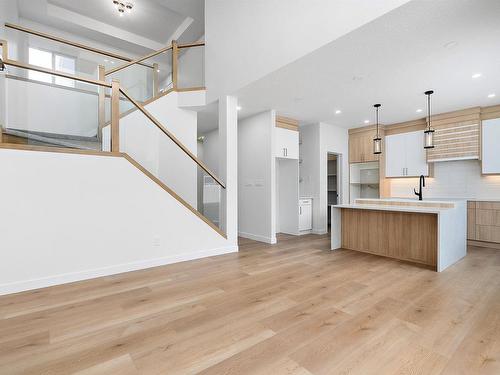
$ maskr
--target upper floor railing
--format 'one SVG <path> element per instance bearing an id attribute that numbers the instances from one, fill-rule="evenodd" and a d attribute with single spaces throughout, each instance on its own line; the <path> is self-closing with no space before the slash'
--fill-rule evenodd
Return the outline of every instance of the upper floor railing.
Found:
<path id="1" fill-rule="evenodd" d="M 179 47 L 174 41 L 170 46 L 137 59 L 121 58 L 125 64 L 105 70 L 96 78 L 86 77 L 9 58 L 9 42 L 0 40 L 2 59 L 8 70 L 0 79 L 0 86 L 8 98 L 5 102 L 8 108 L 0 114 L 0 143 L 5 147 L 28 146 L 32 148 L 58 151 L 69 150 L 96 152 L 108 152 L 125 156 L 222 235 L 220 215 L 225 184 L 196 154 L 196 145 L 188 147 L 151 113 L 145 108 L 145 104 L 114 76 L 134 68 L 154 70 L 157 65 L 164 64 L 171 68 L 168 75 L 172 77 L 172 89 L 182 90 L 189 87 L 179 87 L 179 50 L 202 47 L 205 43 L 195 43 Z M 151 61 L 169 50 L 173 54 L 168 61 Z M 93 52 L 112 55 L 106 51 L 93 50 Z M 54 36 L 43 36 L 63 43 Z M 157 97 L 163 93 L 152 91 Z M 2 85 L 2 81 L 8 81 L 8 85 Z M 78 43 L 67 42 L 74 46 Z M 92 48 L 87 46 L 87 52 Z"/>

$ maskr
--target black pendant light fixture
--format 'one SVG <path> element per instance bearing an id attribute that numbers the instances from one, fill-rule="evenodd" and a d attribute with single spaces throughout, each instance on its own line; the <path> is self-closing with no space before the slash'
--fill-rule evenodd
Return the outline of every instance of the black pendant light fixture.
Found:
<path id="1" fill-rule="evenodd" d="M 427 128 L 424 132 L 424 148 L 427 149 L 431 149 L 435 147 L 434 142 L 434 135 L 435 131 L 431 126 L 431 95 L 435 92 L 431 90 L 424 92 L 427 97 L 428 116 L 427 123 Z"/>
<path id="2" fill-rule="evenodd" d="M 373 153 L 376 154 L 380 154 L 382 153 L 382 149 L 381 138 L 379 134 L 379 109 L 381 106 L 381 104 L 375 104 L 373 105 L 376 110 L 376 135 L 374 139 L 373 140 Z"/>

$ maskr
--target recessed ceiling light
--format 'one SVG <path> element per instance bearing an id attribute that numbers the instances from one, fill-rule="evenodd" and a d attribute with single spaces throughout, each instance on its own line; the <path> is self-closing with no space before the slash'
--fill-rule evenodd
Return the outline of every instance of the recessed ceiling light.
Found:
<path id="1" fill-rule="evenodd" d="M 493 98 L 497 95 L 494 93 L 492 93 L 488 95 L 488 98 Z"/>
<path id="2" fill-rule="evenodd" d="M 422 109 L 417 109 L 416 112 L 418 113 L 422 112 Z"/>
<path id="3" fill-rule="evenodd" d="M 159 73 L 160 71 L 160 69 L 155 70 Z"/>
<path id="4" fill-rule="evenodd" d="M 368 120 L 364 120 L 364 121 L 365 124 L 369 124 L 370 121 Z"/>
<path id="5" fill-rule="evenodd" d="M 472 75 L 472 77 L 473 79 L 481 77 L 483 75 L 480 73 L 476 73 Z"/>
<path id="6" fill-rule="evenodd" d="M 336 109 L 335 114 L 340 114 L 343 112 L 341 110 L 337 110 Z"/>
<path id="7" fill-rule="evenodd" d="M 236 107 L 237 111 L 239 111 L 243 108 L 240 106 L 238 106 Z"/>

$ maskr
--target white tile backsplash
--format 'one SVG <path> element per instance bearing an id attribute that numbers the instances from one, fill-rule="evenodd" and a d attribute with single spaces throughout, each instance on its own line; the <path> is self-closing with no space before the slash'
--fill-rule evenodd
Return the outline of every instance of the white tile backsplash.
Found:
<path id="1" fill-rule="evenodd" d="M 462 198 L 491 199 L 500 199 L 500 176 L 485 176 L 481 175 L 481 165 L 479 161 L 475 160 L 459 161 L 437 162 L 434 167 L 434 177 L 430 178 L 426 178 L 426 186 L 423 191 L 424 193 L 424 198 Z M 418 178 L 395 178 L 390 180 L 391 190 L 391 197 L 416 197 L 413 193 L 413 188 L 418 188 L 419 181 Z"/>

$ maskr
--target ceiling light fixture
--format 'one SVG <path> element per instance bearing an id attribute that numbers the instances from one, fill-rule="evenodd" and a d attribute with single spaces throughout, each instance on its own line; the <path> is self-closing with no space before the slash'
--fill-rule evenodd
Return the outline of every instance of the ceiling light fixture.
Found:
<path id="1" fill-rule="evenodd" d="M 376 110 L 376 135 L 374 139 L 373 140 L 373 153 L 376 154 L 381 154 L 382 152 L 381 138 L 379 134 L 379 109 L 381 106 L 381 104 L 376 104 L 373 106 Z"/>
<path id="2" fill-rule="evenodd" d="M 431 90 L 424 92 L 427 97 L 428 119 L 427 121 L 428 125 L 427 129 L 424 132 L 424 148 L 427 149 L 431 149 L 435 147 L 434 142 L 434 135 L 435 131 L 431 126 L 431 95 L 435 92 Z"/>
<path id="3" fill-rule="evenodd" d="M 422 111 L 422 109 L 417 109 L 416 111 L 417 113 L 421 113 Z"/>
<path id="4" fill-rule="evenodd" d="M 125 2 L 117 0 L 112 0 L 113 4 L 119 13 L 120 17 L 121 17 L 126 13 L 124 12 L 131 13 L 134 5 L 133 4 L 129 2 Z"/>
<path id="5" fill-rule="evenodd" d="M 337 110 L 336 109 L 335 114 L 340 114 L 343 112 L 341 110 Z"/>
<path id="6" fill-rule="evenodd" d="M 240 106 L 238 106 L 236 107 L 237 111 L 239 111 L 243 108 Z"/>
<path id="7" fill-rule="evenodd" d="M 368 120 L 364 120 L 364 121 L 365 124 L 369 124 L 370 121 Z"/>
<path id="8" fill-rule="evenodd" d="M 472 75 L 472 78 L 475 79 L 480 77 L 483 75 L 480 73 L 476 73 Z"/>
<path id="9" fill-rule="evenodd" d="M 494 93 L 492 93 L 488 95 L 488 98 L 493 98 L 497 95 Z"/>

